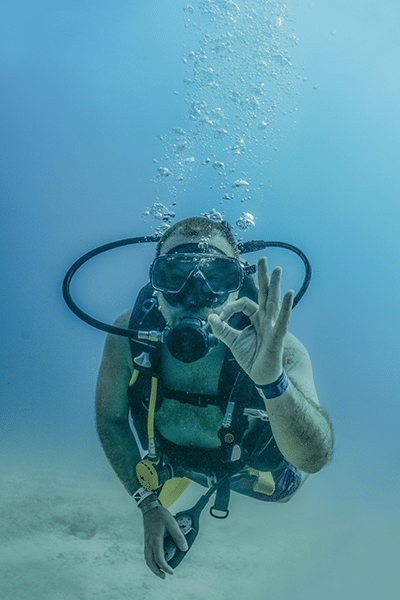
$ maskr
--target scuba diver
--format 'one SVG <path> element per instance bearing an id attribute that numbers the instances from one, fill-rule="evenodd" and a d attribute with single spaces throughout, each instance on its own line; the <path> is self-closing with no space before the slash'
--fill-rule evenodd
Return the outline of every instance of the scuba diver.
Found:
<path id="1" fill-rule="evenodd" d="M 145 560 L 151 571 L 163 580 L 185 555 L 197 533 L 199 512 L 215 492 L 215 503 L 210 512 L 218 519 L 228 516 L 229 493 L 233 491 L 267 502 L 287 502 L 310 474 L 317 473 L 332 458 L 333 432 L 328 415 L 319 403 L 313 380 L 310 358 L 305 348 L 288 330 L 295 292 L 287 291 L 281 301 L 281 267 L 276 267 L 270 276 L 265 256 L 258 261 L 256 285 L 252 274 L 257 270 L 244 260 L 227 223 L 218 223 L 202 217 L 194 217 L 178 222 L 169 228 L 158 241 L 155 258 L 150 268 L 150 282 L 141 290 L 134 307 L 115 320 L 114 327 L 136 331 L 136 338 L 111 334 L 107 336 L 96 389 L 96 427 L 104 452 L 117 475 L 143 514 Z M 173 516 L 168 508 L 191 481 L 195 481 L 209 490 L 196 511 Z"/>

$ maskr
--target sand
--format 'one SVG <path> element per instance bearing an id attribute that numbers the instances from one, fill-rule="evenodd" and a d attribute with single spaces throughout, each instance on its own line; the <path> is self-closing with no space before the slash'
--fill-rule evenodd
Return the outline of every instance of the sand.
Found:
<path id="1" fill-rule="evenodd" d="M 236 495 L 231 498 L 231 514 L 226 521 L 218 521 L 210 517 L 206 508 L 202 516 L 199 537 L 175 573 L 162 582 L 149 571 L 143 559 L 143 534 L 140 514 L 106 462 L 95 463 L 91 472 L 90 460 L 83 471 L 68 467 L 24 466 L 19 459 L 19 464 L 3 466 L 1 474 L 1 498 L 0 527 L 2 543 L 0 598 L 4 600 L 232 600 L 271 598 L 275 600 L 336 599 L 395 599 L 394 576 L 386 558 L 395 555 L 396 540 L 391 529 L 351 510 L 345 515 L 342 506 L 333 511 L 334 502 L 327 504 L 317 499 L 328 493 L 329 479 L 325 477 L 320 482 L 310 477 L 296 498 L 285 504 L 269 505 Z M 174 512 L 193 506 L 203 489 L 192 484 L 174 506 Z"/>

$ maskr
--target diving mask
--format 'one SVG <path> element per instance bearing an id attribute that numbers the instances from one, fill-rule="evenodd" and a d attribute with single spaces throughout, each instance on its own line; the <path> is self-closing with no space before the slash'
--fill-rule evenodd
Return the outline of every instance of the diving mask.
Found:
<path id="1" fill-rule="evenodd" d="M 176 253 L 155 258 L 150 269 L 150 280 L 154 289 L 161 292 L 171 294 L 180 294 L 190 277 L 201 280 L 212 294 L 219 295 L 225 295 L 237 291 L 241 288 L 245 274 L 255 272 L 255 267 L 243 267 L 236 258 L 206 253 Z"/>

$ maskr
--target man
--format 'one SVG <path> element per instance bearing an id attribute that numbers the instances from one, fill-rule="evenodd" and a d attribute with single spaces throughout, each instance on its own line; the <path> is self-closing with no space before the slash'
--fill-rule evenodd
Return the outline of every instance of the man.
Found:
<path id="1" fill-rule="evenodd" d="M 157 257 L 151 268 L 151 299 L 139 304 L 142 316 L 152 306 L 170 331 L 190 319 L 200 319 L 219 341 L 203 357 L 185 357 L 183 343 L 174 351 L 172 344 L 162 344 L 155 355 L 139 354 L 126 338 L 112 335 L 107 336 L 96 392 L 96 421 L 98 434 L 109 461 L 128 492 L 136 498 L 143 513 L 146 562 L 153 573 L 161 578 L 174 572 L 164 558 L 164 537 L 167 531 L 182 551 L 187 550 L 186 540 L 171 513 L 159 502 L 155 493 L 144 493 L 136 474 L 136 466 L 142 459 L 128 420 L 129 410 L 140 430 L 143 409 L 150 392 L 132 384 L 127 394 L 133 371 L 141 364 L 146 383 L 146 371 L 152 362 L 162 385 L 154 418 L 156 440 L 181 474 L 206 485 L 210 473 L 222 474 L 225 468 L 231 468 L 231 489 L 266 501 L 287 501 L 310 473 L 318 472 L 331 458 L 333 443 L 332 427 L 325 411 L 320 407 L 313 381 L 310 359 L 305 348 L 288 330 L 294 293 L 288 290 L 281 303 L 281 268 L 277 267 L 269 277 L 266 257 L 258 260 L 258 292 L 252 283 L 231 232 L 225 225 L 197 217 L 174 224 L 164 235 L 157 245 Z M 222 386 L 222 373 L 233 368 L 246 379 L 239 406 L 259 406 L 254 409 L 237 411 L 246 422 L 236 447 L 229 443 L 231 438 L 220 434 L 227 415 L 228 396 L 220 402 L 223 388 L 232 395 L 236 383 Z M 232 469 L 234 452 L 248 456 L 248 463 L 236 473 Z M 122 315 L 116 322 L 117 327 L 131 328 L 135 309 Z M 243 295 L 247 291 L 253 291 L 253 299 Z M 261 444 L 266 431 L 271 435 Z"/>

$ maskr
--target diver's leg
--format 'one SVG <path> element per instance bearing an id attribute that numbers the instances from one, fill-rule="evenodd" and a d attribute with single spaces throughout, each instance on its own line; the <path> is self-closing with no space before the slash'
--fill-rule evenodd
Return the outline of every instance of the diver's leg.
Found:
<path id="1" fill-rule="evenodd" d="M 242 470 L 231 478 L 231 490 L 266 502 L 285 502 L 289 500 L 304 482 L 308 475 L 294 467 L 284 459 L 273 472 L 263 472 L 247 467 Z"/>

